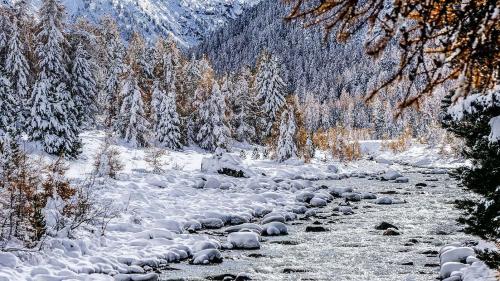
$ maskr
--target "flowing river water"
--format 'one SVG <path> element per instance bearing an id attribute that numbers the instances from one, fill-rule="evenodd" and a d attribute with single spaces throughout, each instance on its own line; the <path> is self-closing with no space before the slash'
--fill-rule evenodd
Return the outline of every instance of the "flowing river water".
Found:
<path id="1" fill-rule="evenodd" d="M 246 251 L 228 250 L 223 251 L 224 260 L 221 264 L 205 266 L 197 266 L 186 263 L 174 264 L 162 274 L 161 280 L 234 280 L 229 277 L 244 272 L 254 280 L 314 280 L 397 281 L 401 280 L 426 281 L 437 279 L 439 259 L 436 253 L 442 245 L 453 242 L 473 241 L 475 239 L 460 231 L 460 227 L 455 221 L 460 212 L 453 207 L 454 200 L 468 195 L 446 174 L 425 174 L 423 169 L 408 168 L 404 175 L 409 178 L 409 183 L 397 183 L 353 177 L 342 180 L 314 182 L 317 187 L 322 185 L 344 187 L 351 187 L 356 191 L 369 191 L 381 196 L 397 197 L 407 202 L 403 204 L 383 205 L 374 204 L 373 200 L 364 200 L 352 204 L 355 213 L 351 215 L 337 215 L 331 210 L 343 200 L 336 199 L 326 207 L 321 209 L 316 218 L 300 219 L 289 223 L 289 235 L 276 237 L 264 237 L 259 250 Z M 401 236 L 384 236 L 382 231 L 374 228 L 379 222 L 385 221 L 398 226 Z M 328 228 L 328 232 L 305 232 L 305 227 L 315 224 Z M 224 242 L 227 237 L 214 235 L 214 239 Z M 416 183 L 426 183 L 426 187 L 416 187 Z"/>

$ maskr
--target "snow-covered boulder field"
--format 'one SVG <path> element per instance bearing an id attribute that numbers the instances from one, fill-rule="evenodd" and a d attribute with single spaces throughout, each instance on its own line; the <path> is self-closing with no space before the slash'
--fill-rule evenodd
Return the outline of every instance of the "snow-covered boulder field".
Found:
<path id="1" fill-rule="evenodd" d="M 452 281 L 464 281 L 487 280 L 494 280 L 495 273 L 483 262 L 476 258 L 476 254 L 474 249 L 470 247 L 462 247 L 459 243 L 455 243 L 442 247 L 439 252 L 440 264 L 439 278 L 443 280 Z"/>
<path id="2" fill-rule="evenodd" d="M 372 161 L 364 160 L 349 164 L 315 162 L 306 164 L 295 161 L 280 163 L 270 160 L 241 159 L 234 153 L 222 153 L 209 154 L 194 148 L 187 148 L 181 152 L 171 151 L 162 159 L 166 163 L 162 173 L 152 173 L 145 160 L 145 151 L 121 145 L 114 145 L 125 168 L 114 178 L 97 178 L 96 183 L 103 203 L 108 207 L 119 211 L 119 215 L 108 223 L 103 233 L 98 229 L 81 228 L 72 239 L 65 237 L 48 237 L 40 252 L 0 252 L 0 280 L 156 280 L 159 276 L 151 271 L 167 264 L 182 261 L 203 265 L 223 262 L 224 249 L 256 249 L 260 247 L 263 239 L 273 239 L 277 236 L 290 234 L 291 222 L 298 219 L 310 220 L 319 215 L 332 212 L 339 216 L 358 214 L 358 210 L 351 204 L 367 204 L 374 208 L 391 208 L 395 206 L 380 206 L 376 204 L 403 203 L 394 198 L 371 192 L 369 185 L 359 190 L 343 186 L 339 179 L 350 177 L 369 178 L 375 179 L 381 175 L 396 179 L 402 174 L 385 175 L 392 167 Z M 104 132 L 95 131 L 83 134 L 83 153 L 79 159 L 69 163 L 68 177 L 76 182 L 88 178 L 93 169 L 93 160 L 104 139 Z M 221 233 L 225 236 L 217 242 L 211 232 Z M 458 262 L 451 253 L 442 256 L 449 256 L 450 262 Z M 326 184 L 318 184 L 316 180 L 328 180 Z M 474 268 L 479 266 L 473 262 L 467 268 Z M 473 261 L 471 254 L 466 260 Z"/>

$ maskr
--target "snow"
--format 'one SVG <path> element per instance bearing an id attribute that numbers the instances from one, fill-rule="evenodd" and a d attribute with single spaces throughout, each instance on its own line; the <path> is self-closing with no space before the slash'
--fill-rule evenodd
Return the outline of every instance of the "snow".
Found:
<path id="1" fill-rule="evenodd" d="M 260 249 L 259 235 L 253 232 L 233 232 L 228 235 L 228 241 L 232 246 L 233 248 L 240 249 Z"/>
<path id="2" fill-rule="evenodd" d="M 85 228 L 75 234 L 75 239 L 49 237 L 41 251 L 32 253 L 30 259 L 23 259 L 20 252 L 0 253 L 0 280 L 28 280 L 34 276 L 41 280 L 60 280 L 60 276 L 70 276 L 76 280 L 88 280 L 90 272 L 93 280 L 114 280 L 109 274 L 125 274 L 131 278 L 129 274 L 145 274 L 142 265 L 152 266 L 185 260 L 193 254 L 192 263 L 202 265 L 221 261 L 220 243 L 204 233 L 207 228 L 220 229 L 231 235 L 229 240 L 233 247 L 257 246 L 259 234 L 268 236 L 287 235 L 291 226 L 284 224 L 297 219 L 297 214 L 316 215 L 322 210 L 308 208 L 308 200 L 311 205 L 323 204 L 347 193 L 352 193 L 354 197 L 375 198 L 377 194 L 369 193 L 371 186 L 357 191 L 334 180 L 323 187 L 307 179 L 327 180 L 335 175 L 344 177 L 363 174 L 374 178 L 388 171 L 402 169 L 398 164 L 390 165 L 377 163 L 366 159 L 346 164 L 330 161 L 326 163 L 315 159 L 309 164 L 294 162 L 280 163 L 270 160 L 241 159 L 233 153 L 210 154 L 189 146 L 182 151 L 168 151 L 162 174 L 149 173 L 144 159 L 145 150 L 122 143 L 110 145 L 117 150 L 124 167 L 116 179 L 100 178 L 95 182 L 104 188 L 98 190 L 102 198 L 122 211 L 120 216 L 109 223 L 104 235 L 89 232 Z M 83 134 L 83 153 L 79 159 L 70 162 L 67 176 L 74 180 L 82 180 L 93 171 L 93 160 L 105 139 L 103 131 L 90 131 Z M 231 177 L 217 173 L 219 167 L 226 165 L 243 170 L 249 177 Z M 338 211 L 343 214 L 354 214 L 351 206 L 339 206 Z M 201 180 L 204 188 L 209 181 L 221 183 L 199 190 Z M 182 169 L 174 168 L 174 163 L 181 164 Z M 473 263 L 469 268 L 481 268 Z M 381 201 L 393 199 L 382 197 Z M 340 202 L 345 199 L 334 199 Z M 338 169 L 330 169 L 331 165 Z"/>
<path id="3" fill-rule="evenodd" d="M 440 255 L 440 257 L 441 263 L 452 262 L 462 262 L 466 261 L 467 257 L 471 256 L 475 256 L 475 253 L 473 249 L 469 247 L 459 247 L 457 248 L 451 249 L 444 252 Z"/>
<path id="4" fill-rule="evenodd" d="M 489 136 L 490 143 L 491 142 L 496 142 L 500 141 L 500 116 L 499 116 L 492 118 L 489 123 L 489 124 L 491 128 L 491 132 Z"/>
<path id="5" fill-rule="evenodd" d="M 440 278 L 442 278 L 442 279 L 450 277 L 451 273 L 457 271 L 459 271 L 467 267 L 468 267 L 468 265 L 457 262 L 448 262 L 443 264 L 442 263 L 441 268 L 439 274 Z"/>

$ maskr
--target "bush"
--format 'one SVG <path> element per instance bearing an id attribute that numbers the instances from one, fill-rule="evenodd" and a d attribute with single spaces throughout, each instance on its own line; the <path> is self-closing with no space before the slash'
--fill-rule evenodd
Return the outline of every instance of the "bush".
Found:
<path id="1" fill-rule="evenodd" d="M 106 139 L 99 152 L 96 154 L 94 162 L 94 175 L 100 177 L 104 177 L 104 176 L 116 179 L 117 173 L 123 170 L 124 166 L 120 160 L 120 152 L 115 148 L 111 147 L 109 139 Z"/>
<path id="2" fill-rule="evenodd" d="M 146 150 L 145 155 L 145 160 L 153 170 L 153 173 L 160 173 L 164 172 L 163 166 L 165 166 L 165 163 L 162 158 L 167 155 L 167 153 L 165 149 L 157 148 L 153 147 Z"/>

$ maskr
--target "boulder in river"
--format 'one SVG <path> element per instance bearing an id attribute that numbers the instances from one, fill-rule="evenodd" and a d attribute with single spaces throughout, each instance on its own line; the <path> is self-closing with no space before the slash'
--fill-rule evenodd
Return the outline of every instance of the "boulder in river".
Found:
<path id="1" fill-rule="evenodd" d="M 401 177 L 397 178 L 393 181 L 396 183 L 408 183 L 409 181 L 410 180 L 406 177 Z"/>
<path id="2" fill-rule="evenodd" d="M 278 222 L 285 223 L 285 221 L 286 221 L 284 217 L 280 215 L 274 215 L 266 217 L 262 220 L 262 224 L 266 224 L 272 222 Z"/>
<path id="3" fill-rule="evenodd" d="M 393 170 L 389 170 L 380 177 L 381 180 L 389 181 L 390 180 L 394 180 L 403 176 L 397 171 Z"/>
<path id="4" fill-rule="evenodd" d="M 305 231 L 308 232 L 326 232 L 330 230 L 322 226 L 312 225 L 314 226 L 307 226 Z"/>
<path id="5" fill-rule="evenodd" d="M 267 236 L 271 236 L 284 235 L 288 234 L 288 230 L 286 225 L 284 223 L 278 222 L 271 222 L 262 226 L 262 235 Z"/>
<path id="6" fill-rule="evenodd" d="M 327 201 L 323 199 L 318 197 L 315 197 L 310 200 L 310 202 L 311 206 L 316 207 L 323 207 L 327 205 Z"/>
<path id="7" fill-rule="evenodd" d="M 253 232 L 233 232 L 228 235 L 228 242 L 236 249 L 260 249 L 259 235 Z"/>
<path id="8" fill-rule="evenodd" d="M 388 197 L 383 197 L 376 199 L 375 204 L 384 205 L 391 205 L 393 202 L 392 198 Z"/>
<path id="9" fill-rule="evenodd" d="M 194 254 L 191 263 L 197 265 L 206 265 L 214 263 L 222 263 L 223 259 L 222 255 L 219 250 L 215 249 L 207 249 L 198 252 Z"/>
<path id="10" fill-rule="evenodd" d="M 399 228 L 394 225 L 384 221 L 375 226 L 375 229 L 378 230 L 387 230 L 388 228 L 392 228 L 398 230 L 398 229 Z"/>

